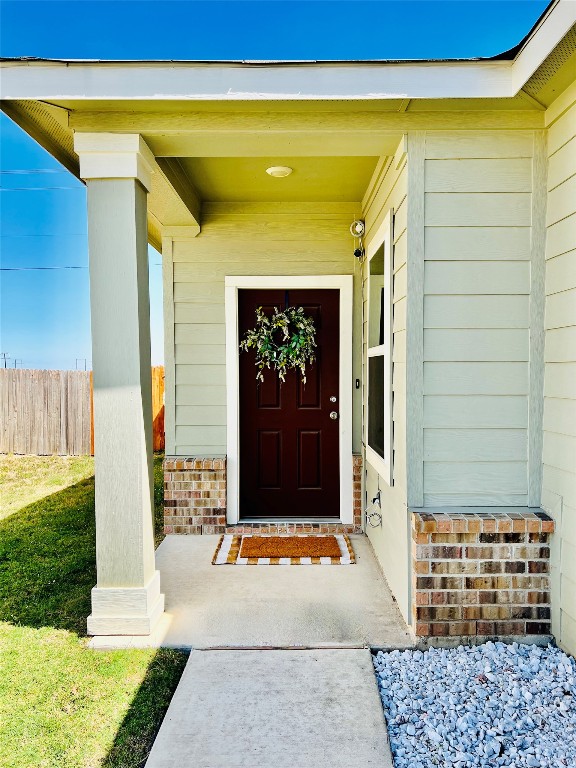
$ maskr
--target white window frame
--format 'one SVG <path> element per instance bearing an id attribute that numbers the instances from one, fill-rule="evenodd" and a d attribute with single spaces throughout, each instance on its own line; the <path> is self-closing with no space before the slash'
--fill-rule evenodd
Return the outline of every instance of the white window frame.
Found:
<path id="1" fill-rule="evenodd" d="M 393 213 L 390 209 L 367 248 L 366 256 L 367 274 L 366 280 L 367 290 L 367 336 L 366 340 L 367 352 L 365 385 L 366 389 L 366 407 L 365 440 L 366 460 L 389 486 L 393 486 L 392 403 L 392 345 L 393 337 L 392 326 L 393 316 L 392 312 L 393 300 L 392 275 L 393 243 L 392 231 Z M 369 426 L 369 358 L 381 355 L 384 359 L 384 412 L 387 417 L 384 422 L 384 459 L 368 443 Z M 384 249 L 384 343 L 373 347 L 369 347 L 371 310 L 370 305 L 370 262 L 383 245 Z"/>

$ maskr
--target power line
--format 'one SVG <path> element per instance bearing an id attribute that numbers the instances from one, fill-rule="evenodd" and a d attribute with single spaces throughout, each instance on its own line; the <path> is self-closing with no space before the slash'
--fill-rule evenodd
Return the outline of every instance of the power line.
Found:
<path id="1" fill-rule="evenodd" d="M 60 234 L 50 233 L 48 234 L 18 234 L 0 235 L 0 238 L 5 238 L 9 239 L 14 238 L 29 238 L 52 237 L 86 237 L 88 233 L 66 233 Z"/>
<path id="2" fill-rule="evenodd" d="M 83 185 L 79 186 L 62 186 L 40 187 L 18 188 L 0 187 L 0 192 L 11 192 L 34 191 L 40 191 L 63 190 L 73 190 L 80 191 L 85 189 Z"/>
<path id="3" fill-rule="evenodd" d="M 10 174 L 19 175 L 46 174 L 64 174 L 69 172 L 63 169 L 6 169 L 4 170 L 0 170 L 0 174 L 5 175 L 12 175 Z"/>
<path id="4" fill-rule="evenodd" d="M 75 266 L 67 265 L 65 266 L 53 266 L 31 267 L 1 267 L 0 271 L 34 271 L 55 270 L 78 269 L 88 269 L 88 265 Z M 150 263 L 150 266 L 155 266 L 160 267 L 163 265 L 160 263 Z"/>
<path id="5" fill-rule="evenodd" d="M 0 271 L 23 271 L 46 270 L 51 270 L 74 269 L 88 269 L 87 264 L 82 266 L 46 266 L 24 267 L 1 267 Z"/>

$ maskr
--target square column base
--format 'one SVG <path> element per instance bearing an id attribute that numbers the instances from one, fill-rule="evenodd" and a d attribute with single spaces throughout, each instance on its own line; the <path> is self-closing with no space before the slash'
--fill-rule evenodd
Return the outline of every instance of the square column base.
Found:
<path id="1" fill-rule="evenodd" d="M 141 588 L 132 587 L 118 588 L 114 587 L 106 588 L 94 587 L 91 592 L 92 612 L 87 621 L 87 631 L 89 635 L 150 635 L 164 611 L 164 595 L 160 593 L 160 573 L 156 570 L 147 585 Z"/>

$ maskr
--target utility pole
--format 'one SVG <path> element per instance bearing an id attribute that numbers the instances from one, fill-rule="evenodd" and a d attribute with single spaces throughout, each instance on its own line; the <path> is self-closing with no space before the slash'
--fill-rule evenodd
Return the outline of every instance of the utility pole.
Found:
<path id="1" fill-rule="evenodd" d="M 87 369 L 87 358 L 76 358 L 76 370 L 79 370 L 78 364 L 79 361 L 84 363 L 84 367 L 83 370 L 86 371 Z"/>
<path id="2" fill-rule="evenodd" d="M 16 359 L 15 357 L 14 362 L 14 368 L 16 369 L 19 363 L 21 366 L 23 361 L 22 359 Z"/>
<path id="3" fill-rule="evenodd" d="M 0 360 L 3 360 L 4 364 L 3 367 L 6 368 L 7 368 L 7 362 L 10 358 L 11 359 L 7 352 L 1 352 L 0 355 Z"/>

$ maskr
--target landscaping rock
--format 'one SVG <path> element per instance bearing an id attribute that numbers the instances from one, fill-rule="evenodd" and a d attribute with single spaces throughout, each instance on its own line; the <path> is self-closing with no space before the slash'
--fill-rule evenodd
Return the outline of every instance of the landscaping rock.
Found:
<path id="1" fill-rule="evenodd" d="M 379 652 L 373 659 L 388 727 L 395 768 L 461 768 L 505 766 L 509 768 L 576 768 L 576 661 L 557 648 L 487 642 L 481 646 L 409 651 Z"/>

